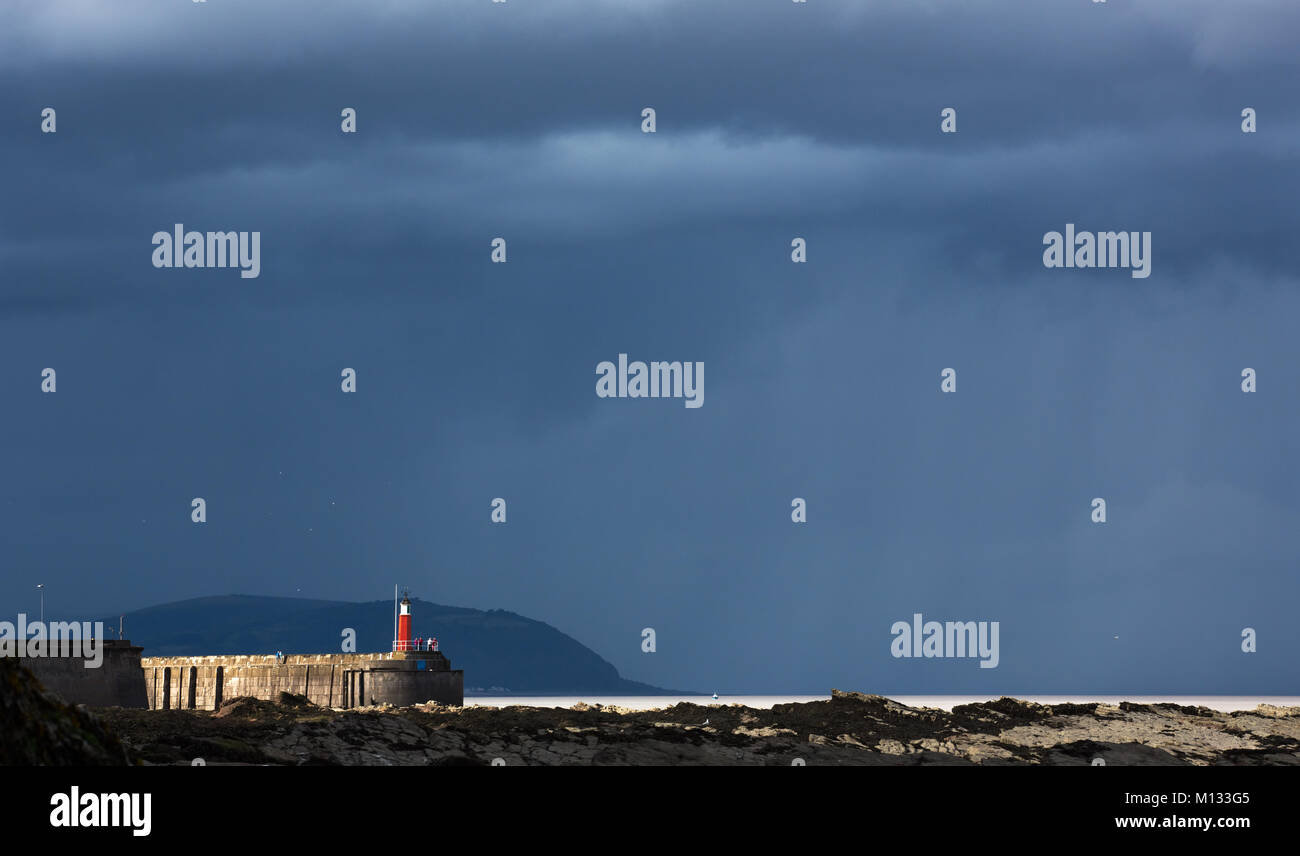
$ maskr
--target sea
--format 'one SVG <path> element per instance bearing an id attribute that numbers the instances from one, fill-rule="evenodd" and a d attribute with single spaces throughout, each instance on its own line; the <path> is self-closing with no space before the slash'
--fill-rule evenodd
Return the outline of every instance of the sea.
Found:
<path id="1" fill-rule="evenodd" d="M 552 708 L 569 708 L 581 702 L 590 705 L 613 706 L 636 710 L 647 710 L 670 707 L 682 702 L 700 705 L 741 705 L 758 709 L 770 708 L 779 704 L 828 701 L 829 695 L 720 695 L 715 699 L 709 695 L 629 696 L 605 695 L 533 696 L 524 695 L 496 696 L 465 696 L 465 704 L 495 707 L 517 705 Z M 1261 704 L 1280 706 L 1300 706 L 1300 696 L 1228 696 L 1224 695 L 1148 696 L 1015 695 L 1019 699 L 1049 705 L 1074 703 L 1078 704 L 1098 702 L 1113 705 L 1126 701 L 1141 704 L 1173 704 L 1214 709 L 1220 711 L 1249 711 Z M 887 697 L 910 707 L 925 707 L 950 710 L 955 706 L 996 700 L 999 696 L 955 695 L 901 695 Z"/>

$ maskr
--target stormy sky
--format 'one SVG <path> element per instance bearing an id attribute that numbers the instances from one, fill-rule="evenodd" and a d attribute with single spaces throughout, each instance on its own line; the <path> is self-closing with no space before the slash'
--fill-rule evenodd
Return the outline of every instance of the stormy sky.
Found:
<path id="1" fill-rule="evenodd" d="M 334 1 L 17 0 L 0 11 L 0 442 L 0 604 L 6 617 L 38 611 L 37 583 L 45 584 L 47 616 L 102 615 L 183 598 L 234 593 L 377 601 L 400 582 L 427 601 L 515 611 L 552 624 L 611 660 L 625 677 L 671 687 L 723 692 L 1040 693 L 1297 693 L 1300 512 L 1300 281 L 1299 7 L 1289 0 L 1061 0 L 1049 3 L 807 0 Z M 151 235 L 179 223 L 192 230 L 261 231 L 261 274 L 153 267 Z M 1043 235 L 1066 227 L 1152 232 L 1151 273 L 1043 267 Z M 891 657 L 891 624 L 919 612 L 928 620 L 999 621 L 1001 662 Z M 704 403 L 596 397 L 596 365 L 619 357 L 705 363 Z M 508 240 L 508 263 L 491 263 L 492 238 Z M 207 500 L 207 523 L 191 523 L 191 498 Z M 342 108 L 357 109 L 357 133 L 340 131 Z M 507 500 L 507 523 L 490 522 L 492 498 Z M 957 133 L 940 133 L 943 108 L 957 110 Z M 791 262 L 792 238 L 807 239 L 807 263 Z M 792 498 L 807 499 L 807 523 L 791 522 Z M 340 391 L 343 368 L 357 369 L 357 393 Z M 57 110 L 57 132 L 41 133 L 43 108 Z M 1107 500 L 1107 522 L 1092 523 L 1092 498 Z M 957 392 L 939 391 L 945 367 L 957 370 Z M 642 133 L 642 108 L 656 109 L 657 132 Z M 57 392 L 41 392 L 43 368 L 57 370 Z M 1241 391 L 1244 367 L 1256 369 L 1258 392 Z M 1241 132 L 1245 107 L 1257 111 L 1257 133 Z M 1257 631 L 1257 652 L 1241 651 L 1246 627 Z M 645 627 L 656 630 L 657 651 L 641 651 Z"/>

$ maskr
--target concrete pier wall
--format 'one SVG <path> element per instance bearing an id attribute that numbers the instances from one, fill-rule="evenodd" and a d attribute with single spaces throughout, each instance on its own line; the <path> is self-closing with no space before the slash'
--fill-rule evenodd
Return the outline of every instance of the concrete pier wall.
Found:
<path id="1" fill-rule="evenodd" d="M 431 701 L 452 705 L 463 705 L 463 670 L 451 670 L 449 661 L 439 652 L 393 652 L 365 654 L 289 655 L 281 658 L 271 655 L 177 657 L 147 657 L 140 660 L 149 709 L 216 710 L 223 701 L 242 696 L 274 701 L 282 691 L 306 697 L 311 703 L 327 707 L 347 708 L 386 703 L 401 707 Z"/>
<path id="2" fill-rule="evenodd" d="M 86 668 L 87 659 L 79 655 L 73 657 L 71 646 L 64 652 L 55 642 L 51 651 L 56 656 L 18 657 L 19 663 L 33 673 L 43 686 L 70 704 L 84 704 L 89 706 L 143 708 L 149 705 L 144 671 L 142 667 L 142 648 L 130 644 L 129 640 L 103 640 L 103 659 L 98 667 Z"/>

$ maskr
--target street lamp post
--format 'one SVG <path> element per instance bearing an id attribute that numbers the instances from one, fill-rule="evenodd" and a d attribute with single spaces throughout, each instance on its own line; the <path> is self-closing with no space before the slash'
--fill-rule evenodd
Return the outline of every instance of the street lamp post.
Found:
<path id="1" fill-rule="evenodd" d="M 38 591 L 40 592 L 40 616 L 41 624 L 44 625 L 43 618 L 43 584 L 37 584 Z"/>

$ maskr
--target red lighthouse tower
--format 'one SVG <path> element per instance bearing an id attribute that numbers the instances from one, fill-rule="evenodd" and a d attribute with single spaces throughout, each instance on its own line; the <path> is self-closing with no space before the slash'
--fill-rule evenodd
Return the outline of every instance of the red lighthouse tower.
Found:
<path id="1" fill-rule="evenodd" d="M 400 612 L 398 617 L 397 636 L 394 647 L 396 651 L 409 651 L 414 649 L 411 632 L 411 607 L 408 593 L 404 593 L 400 605 Z"/>

